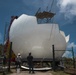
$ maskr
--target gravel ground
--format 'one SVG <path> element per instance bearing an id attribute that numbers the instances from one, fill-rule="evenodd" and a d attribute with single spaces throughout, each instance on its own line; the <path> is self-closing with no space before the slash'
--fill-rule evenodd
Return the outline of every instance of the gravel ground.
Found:
<path id="1" fill-rule="evenodd" d="M 28 71 L 20 71 L 20 73 L 17 73 L 16 70 L 13 70 L 13 73 L 9 74 L 9 75 L 52 75 L 50 71 L 45 71 L 47 72 L 43 71 L 45 72 L 37 71 L 36 70 L 34 74 L 30 73 L 30 74 L 29 73 Z"/>

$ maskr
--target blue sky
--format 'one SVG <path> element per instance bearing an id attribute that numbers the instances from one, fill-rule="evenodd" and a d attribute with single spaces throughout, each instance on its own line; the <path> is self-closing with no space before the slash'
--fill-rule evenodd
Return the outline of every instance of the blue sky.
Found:
<path id="1" fill-rule="evenodd" d="M 46 10 L 47 5 L 48 6 L 48 10 L 50 10 L 50 9 L 57 14 L 55 16 L 54 18 L 54 22 L 59 24 L 60 30 L 64 31 L 67 37 L 68 34 L 70 34 L 70 39 L 68 45 L 68 47 L 70 50 L 73 45 L 75 53 L 76 51 L 75 52 L 76 46 L 76 0 L 54 0 L 53 6 L 51 9 L 51 4 L 52 0 L 0 0 L 0 43 L 3 43 L 4 31 L 5 26 L 7 23 L 8 27 L 10 22 L 11 16 L 16 16 L 14 15 L 20 16 L 21 14 L 34 15 L 35 15 L 35 14 L 37 11 L 39 7 L 41 7 L 41 11 Z"/>

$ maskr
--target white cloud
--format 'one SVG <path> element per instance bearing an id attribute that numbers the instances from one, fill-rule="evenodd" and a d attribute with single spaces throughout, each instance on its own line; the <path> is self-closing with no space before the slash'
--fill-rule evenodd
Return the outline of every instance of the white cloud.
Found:
<path id="1" fill-rule="evenodd" d="M 76 44 L 74 42 L 70 43 L 70 41 L 67 46 L 67 48 L 71 49 L 72 47 L 75 48 L 76 48 Z"/>
<path id="2" fill-rule="evenodd" d="M 70 41 L 67 45 L 67 49 L 63 55 L 62 57 L 70 57 L 71 59 L 72 55 L 72 52 L 68 50 L 72 50 L 72 46 L 74 50 L 74 55 L 76 53 L 75 48 L 76 50 L 76 44 L 74 42 L 70 43 Z"/>
<path id="3" fill-rule="evenodd" d="M 65 17 L 70 18 L 74 16 L 76 16 L 76 0 L 56 0 L 59 2 L 57 4 L 60 9 L 60 12 L 63 13 L 64 13 Z"/>
<path id="4" fill-rule="evenodd" d="M 68 51 L 65 51 L 65 52 L 62 57 L 70 57 L 71 59 L 72 55 L 72 52 Z"/>

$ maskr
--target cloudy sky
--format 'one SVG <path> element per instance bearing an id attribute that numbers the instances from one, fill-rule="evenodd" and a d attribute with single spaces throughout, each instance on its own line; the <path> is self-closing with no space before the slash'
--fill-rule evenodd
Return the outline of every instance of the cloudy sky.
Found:
<path id="1" fill-rule="evenodd" d="M 53 5 L 51 8 L 52 2 L 52 0 L 0 0 L 0 43 L 3 43 L 4 32 L 5 26 L 6 24 L 8 27 L 10 22 L 11 16 L 16 16 L 14 15 L 20 16 L 21 14 L 34 15 L 35 15 L 36 11 L 37 13 L 38 8 L 42 7 L 41 8 L 41 11 L 46 10 L 44 11 L 48 10 L 46 11 L 52 10 L 51 11 L 56 13 L 55 17 L 54 18 L 54 22 L 59 24 L 60 30 L 64 31 L 67 37 L 68 33 L 70 36 L 70 40 L 68 44 L 68 47 L 70 50 L 73 45 L 74 49 L 76 49 L 76 0 L 54 0 Z M 48 5 L 48 9 L 47 8 Z"/>

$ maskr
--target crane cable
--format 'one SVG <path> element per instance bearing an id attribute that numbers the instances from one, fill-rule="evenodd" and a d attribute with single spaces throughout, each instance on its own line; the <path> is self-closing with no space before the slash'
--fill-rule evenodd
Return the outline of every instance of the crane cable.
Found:
<path id="1" fill-rule="evenodd" d="M 53 26 L 52 24 L 51 33 L 50 31 L 50 36 L 49 40 L 51 41 L 51 38 Z M 52 0 L 51 9 L 49 12 L 51 12 L 54 1 L 55 0 Z M 43 58 L 40 63 L 42 63 L 45 58 Z M 47 6 L 47 8 L 48 8 L 48 7 Z M 40 9 L 39 8 L 39 10 L 40 10 Z"/>
<path id="2" fill-rule="evenodd" d="M 51 12 L 54 1 L 55 0 L 52 0 L 51 8 L 49 12 Z"/>
<path id="3" fill-rule="evenodd" d="M 51 37 L 53 29 L 53 25 L 52 24 L 50 35 L 49 41 L 51 41 Z M 45 58 L 43 57 L 40 63 L 42 63 Z"/>

